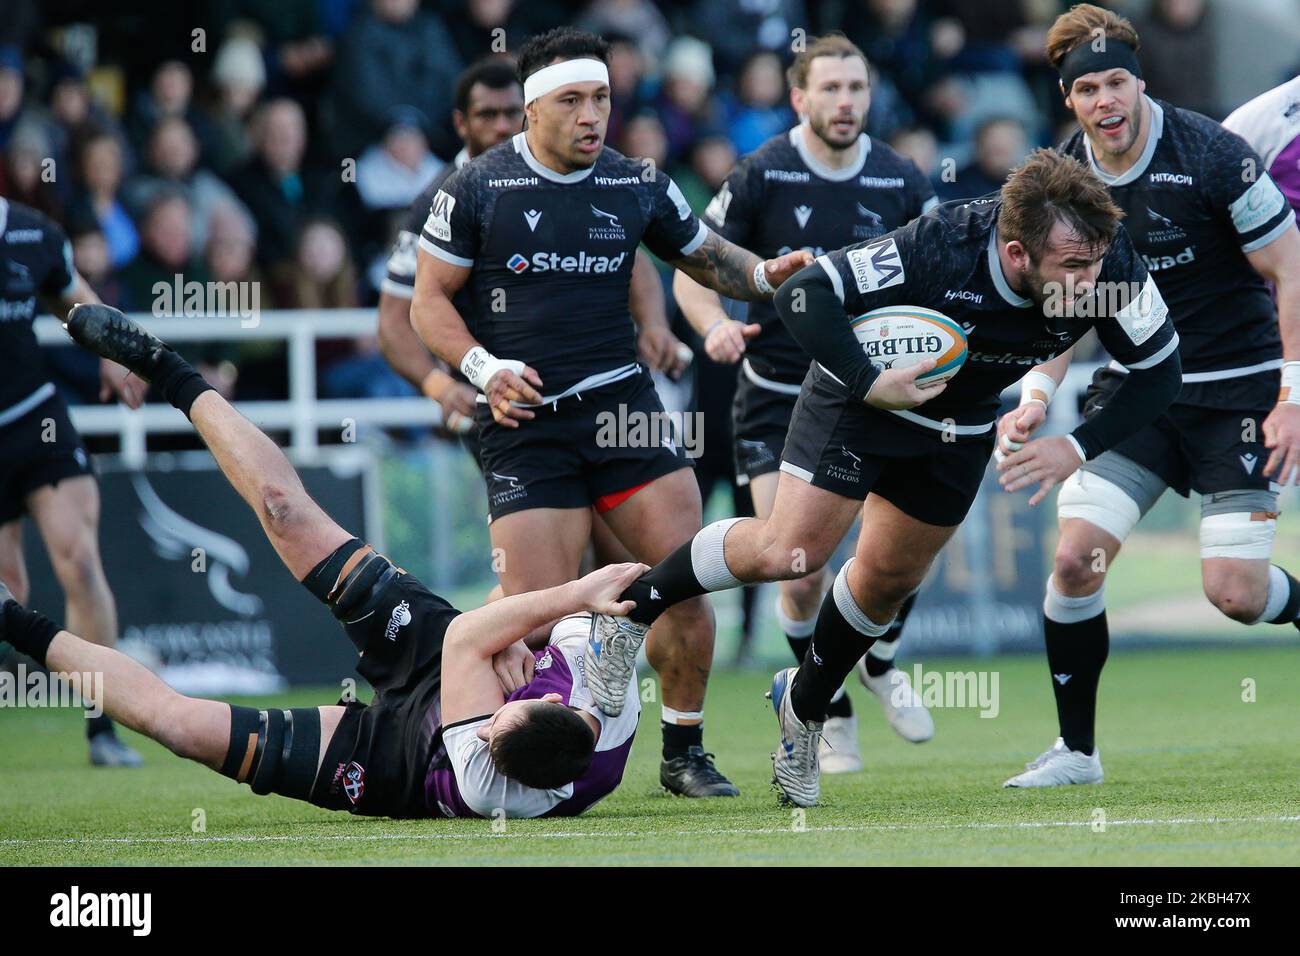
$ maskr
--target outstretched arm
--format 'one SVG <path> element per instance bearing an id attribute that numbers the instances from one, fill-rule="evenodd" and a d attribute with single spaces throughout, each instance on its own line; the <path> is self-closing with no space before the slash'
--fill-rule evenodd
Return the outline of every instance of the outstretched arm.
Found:
<path id="1" fill-rule="evenodd" d="M 650 569 L 644 564 L 628 563 L 608 565 L 577 580 L 556 587 L 502 598 L 482 607 L 458 615 L 447 628 L 443 644 L 441 705 L 444 724 L 492 713 L 504 703 L 505 698 L 500 681 L 492 665 L 492 656 L 509 647 L 531 632 L 567 615 L 587 611 L 625 616 L 635 603 L 631 601 L 619 601 L 618 597 L 632 581 Z"/>
<path id="2" fill-rule="evenodd" d="M 710 230 L 703 243 L 690 254 L 671 260 L 672 264 L 700 284 L 726 297 L 749 301 L 771 298 L 775 289 L 795 273 L 813 261 L 810 253 L 800 249 L 775 259 L 761 260 L 754 254 L 728 241 Z M 762 262 L 767 288 L 756 282 L 755 269 Z"/>

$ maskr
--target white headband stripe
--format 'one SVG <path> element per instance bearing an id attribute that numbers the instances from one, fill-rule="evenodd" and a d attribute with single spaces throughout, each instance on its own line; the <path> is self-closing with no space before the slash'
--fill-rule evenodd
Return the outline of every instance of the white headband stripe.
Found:
<path id="1" fill-rule="evenodd" d="M 569 83 L 597 81 L 609 84 L 608 70 L 605 64 L 598 60 L 587 58 L 580 58 L 565 61 L 542 68 L 529 76 L 524 83 L 524 100 L 526 104 Z"/>

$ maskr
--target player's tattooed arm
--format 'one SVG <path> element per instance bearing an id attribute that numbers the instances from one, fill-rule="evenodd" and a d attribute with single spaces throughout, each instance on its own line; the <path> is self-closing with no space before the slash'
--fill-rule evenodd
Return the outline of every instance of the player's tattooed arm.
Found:
<path id="1" fill-rule="evenodd" d="M 756 255 L 732 243 L 710 230 L 704 242 L 690 254 L 672 260 L 672 264 L 700 284 L 726 297 L 750 301 L 770 298 L 774 289 L 799 270 L 812 262 L 811 254 L 801 250 L 770 260 L 761 260 Z M 756 281 L 755 272 L 760 261 L 764 263 L 764 272 L 768 289 L 762 289 Z"/>

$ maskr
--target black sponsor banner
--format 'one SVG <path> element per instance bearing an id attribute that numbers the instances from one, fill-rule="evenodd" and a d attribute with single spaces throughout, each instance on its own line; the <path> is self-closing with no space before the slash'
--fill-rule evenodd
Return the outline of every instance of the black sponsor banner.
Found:
<path id="1" fill-rule="evenodd" d="M 354 674 L 355 652 L 328 610 L 290 575 L 265 537 L 257 519 L 217 469 L 110 471 L 100 476 L 101 512 L 100 545 L 107 578 L 117 602 L 121 648 L 151 665 L 171 686 L 191 694 L 263 694 L 292 684 L 337 683 Z M 340 474 L 320 465 L 299 470 L 308 493 L 344 528 L 364 537 L 363 473 Z M 27 521 L 26 546 L 32 590 L 30 605 L 61 620 L 65 603 L 36 530 Z"/>

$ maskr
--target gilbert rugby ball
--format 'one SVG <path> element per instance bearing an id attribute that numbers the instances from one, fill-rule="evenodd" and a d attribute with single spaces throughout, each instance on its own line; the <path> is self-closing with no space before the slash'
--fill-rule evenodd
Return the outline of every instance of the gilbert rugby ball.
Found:
<path id="1" fill-rule="evenodd" d="M 852 320 L 851 325 L 864 353 L 875 366 L 883 370 L 907 368 L 932 357 L 937 363 L 935 368 L 917 379 L 918 384 L 933 385 L 946 381 L 956 375 L 967 359 L 967 338 L 960 325 L 938 311 L 920 307 L 901 305 L 874 309 Z"/>

